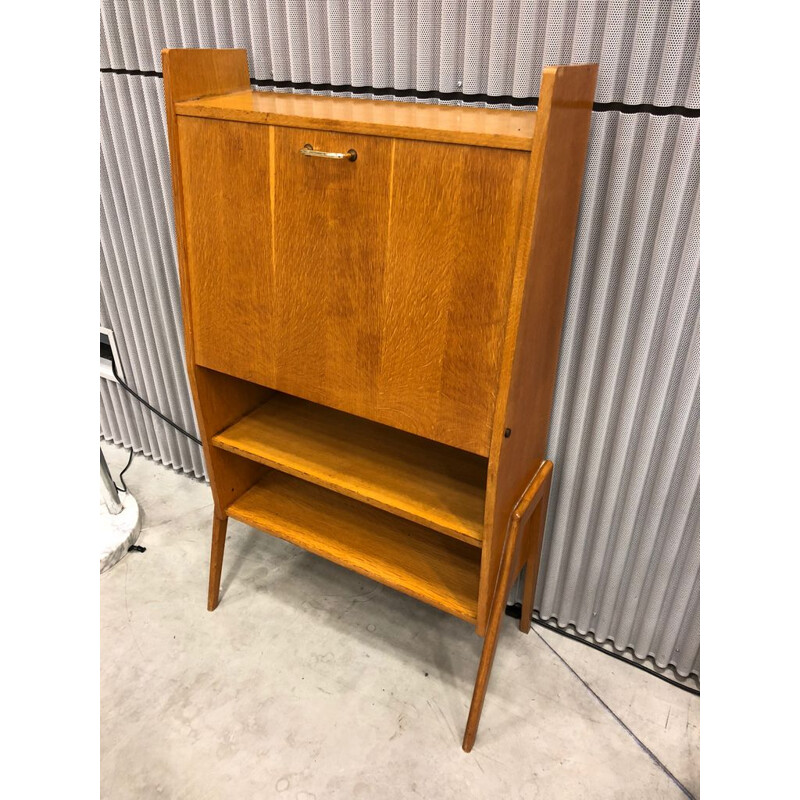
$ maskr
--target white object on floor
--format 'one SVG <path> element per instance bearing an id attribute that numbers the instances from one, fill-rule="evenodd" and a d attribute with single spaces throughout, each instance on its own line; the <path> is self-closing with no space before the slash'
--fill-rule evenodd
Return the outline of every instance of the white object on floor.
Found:
<path id="1" fill-rule="evenodd" d="M 126 554 L 129 547 L 137 541 L 141 526 L 141 517 L 140 508 L 134 496 L 129 493 L 119 492 L 119 498 L 123 508 L 119 514 L 111 514 L 101 498 L 100 503 L 100 572 L 102 573 L 114 565 Z"/>

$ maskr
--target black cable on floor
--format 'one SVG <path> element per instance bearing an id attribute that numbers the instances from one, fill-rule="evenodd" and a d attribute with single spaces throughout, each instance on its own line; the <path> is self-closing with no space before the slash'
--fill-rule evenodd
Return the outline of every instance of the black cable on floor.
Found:
<path id="1" fill-rule="evenodd" d="M 130 466 L 131 465 L 134 453 L 133 447 L 131 447 L 128 461 L 126 465 L 122 470 L 119 476 L 119 480 L 122 485 L 122 489 L 121 487 L 115 484 L 115 487 L 119 493 L 119 491 L 125 492 L 127 495 L 128 491 L 123 476 Z"/>
<path id="2" fill-rule="evenodd" d="M 628 734 L 648 756 L 658 768 L 662 770 L 685 795 L 692 800 L 696 798 L 655 754 L 644 743 L 589 684 L 549 642 L 537 632 L 536 634 L 544 644 L 565 667 Z"/>
<path id="3" fill-rule="evenodd" d="M 112 372 L 118 384 L 152 412 L 165 422 L 184 435 L 199 445 L 202 445 L 201 440 L 194 436 L 162 413 L 138 394 L 124 382 L 118 374 L 114 360 L 112 358 L 111 363 Z"/>
<path id="4" fill-rule="evenodd" d="M 607 649 L 595 643 L 534 617 L 532 623 L 574 641 L 579 642 L 635 668 L 639 669 L 695 696 L 700 696 L 700 690 L 672 679 L 653 670 L 644 665 L 626 658 L 618 653 Z M 521 603 L 506 605 L 505 614 L 515 619 L 521 619 Z"/>

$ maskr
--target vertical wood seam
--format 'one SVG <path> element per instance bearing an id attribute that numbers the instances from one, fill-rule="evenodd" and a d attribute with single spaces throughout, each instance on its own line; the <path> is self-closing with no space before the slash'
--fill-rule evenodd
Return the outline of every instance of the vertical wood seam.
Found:
<path id="1" fill-rule="evenodd" d="M 393 138 L 392 141 L 390 155 L 390 165 L 388 185 L 388 204 L 386 245 L 384 255 L 383 274 L 385 275 L 390 261 L 391 245 L 391 236 L 393 205 L 395 160 L 397 140 Z M 381 341 L 379 347 L 379 359 L 378 368 L 379 374 L 383 372 L 385 349 L 385 337 L 381 336 Z M 386 290 L 385 285 L 385 280 L 381 281 L 381 307 L 383 308 Z M 382 393 L 378 389 L 377 396 L 377 403 L 380 407 Z"/>
<path id="2" fill-rule="evenodd" d="M 276 190 L 275 183 L 276 166 L 275 161 L 275 128 L 271 124 L 268 129 L 269 157 L 270 187 L 269 185 L 270 201 L 271 231 L 271 268 L 272 278 L 274 282 L 276 271 L 276 226 L 275 203 L 275 194 Z"/>

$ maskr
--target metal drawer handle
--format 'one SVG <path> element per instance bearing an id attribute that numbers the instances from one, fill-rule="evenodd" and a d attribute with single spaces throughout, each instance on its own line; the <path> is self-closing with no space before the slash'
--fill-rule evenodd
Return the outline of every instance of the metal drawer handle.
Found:
<path id="1" fill-rule="evenodd" d="M 330 159 L 356 161 L 357 154 L 354 149 L 350 149 L 345 153 L 319 151 L 314 149 L 311 144 L 305 144 L 299 152 L 304 156 Z"/>

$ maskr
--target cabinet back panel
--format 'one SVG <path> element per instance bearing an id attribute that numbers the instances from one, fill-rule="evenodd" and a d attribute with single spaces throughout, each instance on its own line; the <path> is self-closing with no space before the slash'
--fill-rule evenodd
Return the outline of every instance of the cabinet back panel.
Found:
<path id="1" fill-rule="evenodd" d="M 528 162 L 524 152 L 182 117 L 179 122 L 184 184 L 195 346 L 198 363 L 319 403 L 479 454 L 488 454 L 522 191 Z M 356 162 L 300 156 L 305 143 L 324 151 L 357 150 Z"/>

